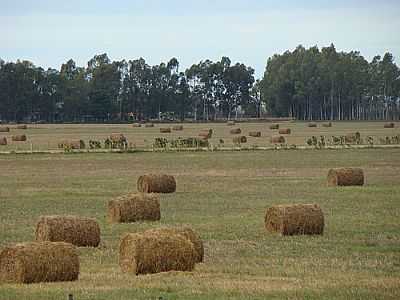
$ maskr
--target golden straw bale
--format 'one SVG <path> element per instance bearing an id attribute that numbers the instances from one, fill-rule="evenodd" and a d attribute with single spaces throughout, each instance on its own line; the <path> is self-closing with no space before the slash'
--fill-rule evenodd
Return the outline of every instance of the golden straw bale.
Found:
<path id="1" fill-rule="evenodd" d="M 235 136 L 237 137 L 233 137 L 233 143 L 239 144 L 242 143 L 246 143 L 247 141 L 247 140 L 246 136 Z"/>
<path id="2" fill-rule="evenodd" d="M 0 137 L 0 145 L 7 145 L 7 138 L 5 137 Z"/>
<path id="3" fill-rule="evenodd" d="M 150 128 L 154 127 L 154 124 L 152 123 L 146 123 L 145 126 L 145 128 Z"/>
<path id="4" fill-rule="evenodd" d="M 251 131 L 250 133 L 249 131 L 249 136 L 254 137 L 261 137 L 261 132 L 259 131 Z"/>
<path id="5" fill-rule="evenodd" d="M 28 128 L 27 125 L 23 124 L 19 125 L 17 125 L 16 128 L 19 129 L 26 130 Z"/>
<path id="6" fill-rule="evenodd" d="M 395 123 L 391 122 L 392 123 L 386 123 L 384 124 L 384 128 L 394 128 L 395 127 Z"/>
<path id="7" fill-rule="evenodd" d="M 0 132 L 10 132 L 10 128 L 8 127 L 6 127 L 0 126 Z"/>
<path id="8" fill-rule="evenodd" d="M 136 128 L 141 127 L 141 124 L 139 123 L 134 123 L 133 122 L 132 127 Z"/>
<path id="9" fill-rule="evenodd" d="M 322 126 L 327 128 L 332 127 L 332 124 L 333 123 L 330 122 L 322 124 Z"/>
<path id="10" fill-rule="evenodd" d="M 201 130 L 199 134 L 199 136 L 205 139 L 210 139 L 212 137 L 213 131 L 212 129 L 204 129 L 206 130 Z"/>
<path id="11" fill-rule="evenodd" d="M 228 122 L 227 120 L 227 125 L 230 126 L 234 126 L 236 124 L 234 120 L 229 120 Z"/>
<path id="12" fill-rule="evenodd" d="M 289 128 L 282 128 L 284 129 L 279 129 L 279 134 L 291 134 L 291 129 Z"/>
<path id="13" fill-rule="evenodd" d="M 313 122 L 309 122 L 311 123 L 308 123 L 308 127 L 312 127 L 313 128 L 317 127 L 317 123 Z"/>
<path id="14" fill-rule="evenodd" d="M 231 129 L 230 132 L 232 134 L 241 134 L 241 129 L 239 128 L 233 128 L 235 129 Z"/>
<path id="15" fill-rule="evenodd" d="M 27 139 L 26 135 L 24 134 L 22 135 L 16 135 L 12 136 L 12 141 L 26 141 Z"/>
<path id="16" fill-rule="evenodd" d="M 287 141 L 285 141 L 285 137 L 281 136 L 272 136 L 271 139 L 271 143 L 279 144 L 283 144 Z"/>
<path id="17" fill-rule="evenodd" d="M 360 168 L 336 168 L 334 169 L 330 169 L 328 173 L 327 182 L 328 182 L 328 186 L 359 186 L 364 185 L 364 173 L 362 169 Z"/>
<path id="18" fill-rule="evenodd" d="M 143 175 L 138 178 L 137 184 L 137 188 L 139 192 L 146 193 L 172 193 L 176 191 L 176 181 L 173 175 L 159 174 L 146 174 L 148 175 Z"/>
<path id="19" fill-rule="evenodd" d="M 171 133 L 171 128 L 160 128 L 160 133 Z"/>
<path id="20" fill-rule="evenodd" d="M 279 124 L 272 124 L 268 127 L 272 130 L 276 130 L 279 129 Z"/>
<path id="21" fill-rule="evenodd" d="M 110 140 L 115 143 L 121 143 L 125 141 L 126 141 L 126 137 L 121 133 L 112 133 L 110 136 Z"/>
<path id="22" fill-rule="evenodd" d="M 183 129 L 183 125 L 175 125 L 175 127 L 174 125 L 172 129 L 175 131 L 182 131 Z"/>

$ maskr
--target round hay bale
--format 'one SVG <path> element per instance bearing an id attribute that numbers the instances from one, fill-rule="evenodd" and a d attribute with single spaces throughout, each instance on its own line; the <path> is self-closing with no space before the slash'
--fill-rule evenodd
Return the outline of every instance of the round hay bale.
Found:
<path id="1" fill-rule="evenodd" d="M 108 218 L 109 222 L 114 223 L 128 223 L 140 221 L 155 221 L 160 220 L 160 200 L 158 195 L 154 194 L 135 194 L 131 194 L 125 195 L 109 201 L 108 206 Z"/>
<path id="2" fill-rule="evenodd" d="M 193 271 L 195 264 L 195 251 L 193 243 L 183 236 L 179 234 L 173 234 L 162 232 L 149 232 L 147 233 L 141 233 L 127 234 L 121 239 L 119 263 L 123 272 L 131 273 L 136 275 L 141 274 L 155 273 L 171 271 Z"/>
<path id="3" fill-rule="evenodd" d="M 234 120 L 229 120 L 231 121 L 227 121 L 227 125 L 230 126 L 234 126 L 236 124 Z"/>
<path id="4" fill-rule="evenodd" d="M 201 130 L 199 134 L 199 136 L 205 139 L 210 139 L 212 137 L 213 131 L 212 129 L 204 129 L 206 130 Z"/>
<path id="5" fill-rule="evenodd" d="M 154 124 L 152 123 L 146 123 L 145 126 L 145 128 L 150 128 L 154 127 Z"/>
<path id="6" fill-rule="evenodd" d="M 384 124 L 384 128 L 394 128 L 395 127 L 395 123 L 391 122 L 392 123 L 386 123 Z"/>
<path id="7" fill-rule="evenodd" d="M 121 143 L 126 141 L 126 137 L 121 133 L 112 133 L 110 136 L 110 140 L 115 143 Z"/>
<path id="8" fill-rule="evenodd" d="M 203 262 L 204 258 L 204 246 L 202 241 L 199 235 L 194 232 L 191 228 L 187 227 L 164 227 L 162 228 L 151 229 L 146 231 L 145 230 L 145 234 L 149 232 L 164 233 L 171 235 L 178 234 L 182 235 L 183 236 L 191 242 L 192 242 L 194 247 L 195 253 L 195 262 L 198 263 Z"/>
<path id="9" fill-rule="evenodd" d="M 58 148 L 62 149 L 66 148 L 73 149 L 83 149 L 85 148 L 85 144 L 83 140 L 75 140 L 71 141 L 63 141 L 59 143 L 58 144 Z"/>
<path id="10" fill-rule="evenodd" d="M 175 125 L 174 127 L 173 125 L 173 130 L 176 131 L 182 131 L 183 129 L 183 125 Z"/>
<path id="11" fill-rule="evenodd" d="M 136 128 L 141 127 L 141 124 L 139 123 L 134 123 L 133 122 L 132 127 Z"/>
<path id="12" fill-rule="evenodd" d="M 172 175 L 160 174 L 149 174 L 147 175 L 143 175 L 138 178 L 137 184 L 137 188 L 139 192 L 146 193 L 172 193 L 176 191 L 176 183 L 175 179 Z"/>
<path id="13" fill-rule="evenodd" d="M 7 141 L 6 137 L 0 137 L 0 145 L 7 145 Z"/>
<path id="14" fill-rule="evenodd" d="M 13 135 L 12 137 L 12 141 L 23 142 L 21 141 L 26 141 L 27 139 L 26 135 L 24 134 L 22 135 Z"/>
<path id="15" fill-rule="evenodd" d="M 362 169 L 360 168 L 338 168 L 334 169 L 330 169 L 327 177 L 328 186 L 360 186 L 364 185 L 364 174 Z"/>
<path id="16" fill-rule="evenodd" d="M 10 132 L 10 128 L 8 127 L 2 127 L 4 126 L 0 127 L 0 132 Z"/>
<path id="17" fill-rule="evenodd" d="M 272 124 L 268 127 L 272 130 L 278 130 L 279 128 L 279 124 Z"/>
<path id="18" fill-rule="evenodd" d="M 249 136 L 254 137 L 261 137 L 261 132 L 259 131 L 251 131 L 253 132 L 249 132 Z"/>
<path id="19" fill-rule="evenodd" d="M 235 128 L 230 130 L 230 134 L 241 134 L 241 129 L 239 128 Z"/>
<path id="20" fill-rule="evenodd" d="M 284 129 L 279 129 L 279 134 L 291 134 L 291 129 L 289 128 L 282 128 Z"/>
<path id="21" fill-rule="evenodd" d="M 28 128 L 27 125 L 23 124 L 19 125 L 17 125 L 16 128 L 19 129 L 26 130 Z"/>
<path id="22" fill-rule="evenodd" d="M 283 235 L 319 234 L 323 234 L 324 226 L 324 216 L 319 204 L 295 204 L 293 205 L 278 205 L 270 207 L 266 210 L 265 221 L 265 227 L 268 232 L 277 232 Z"/>
<path id="23" fill-rule="evenodd" d="M 285 141 L 285 137 L 281 136 L 272 136 L 270 141 L 272 142 L 270 143 L 279 144 L 283 144 L 287 141 Z"/>
<path id="24" fill-rule="evenodd" d="M 80 266 L 79 257 L 76 247 L 71 244 L 62 242 L 33 242 L 29 243 L 24 243 L 4 248 L 0 253 L 0 282 L 15 283 L 31 283 L 46 282 L 69 281 L 73 281 L 78 279 Z"/>
<path id="25" fill-rule="evenodd" d="M 311 123 L 308 123 L 308 127 L 315 128 L 317 127 L 317 123 L 313 122 L 309 122 Z"/>
<path id="26" fill-rule="evenodd" d="M 171 128 L 160 128 L 160 133 L 171 133 Z"/>
<path id="27" fill-rule="evenodd" d="M 239 144 L 242 143 L 247 143 L 247 139 L 246 136 L 236 136 L 238 137 L 233 137 L 233 143 Z"/>
<path id="28" fill-rule="evenodd" d="M 322 124 L 323 127 L 327 128 L 332 127 L 332 123 L 330 122 Z"/>
<path id="29" fill-rule="evenodd" d="M 100 242 L 100 229 L 99 225 L 95 219 L 72 216 L 41 216 L 36 227 L 36 241 L 66 242 L 77 246 L 88 247 L 97 247 Z"/>

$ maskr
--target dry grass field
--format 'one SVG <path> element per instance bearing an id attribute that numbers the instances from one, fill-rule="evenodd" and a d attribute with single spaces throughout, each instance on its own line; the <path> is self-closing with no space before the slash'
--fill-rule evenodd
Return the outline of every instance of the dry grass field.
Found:
<path id="1" fill-rule="evenodd" d="M 66 299 L 69 292 L 79 299 L 198 299 L 400 299 L 400 149 L 343 149 L 335 150 L 209 152 L 167 153 L 106 153 L 34 155 L 0 155 L 0 248 L 13 243 L 33 240 L 36 223 L 40 215 L 67 214 L 96 218 L 102 228 L 100 248 L 79 248 L 81 271 L 79 281 L 63 283 L 47 283 L 23 285 L 11 284 L 0 284 L 0 300 L 27 299 Z M 205 247 L 205 262 L 196 266 L 193 272 L 174 272 L 135 276 L 122 273 L 118 265 L 118 246 L 121 235 L 126 232 L 136 232 L 165 225 L 183 225 L 191 226 L 203 239 Z M 136 190 L 136 181 L 141 174 L 162 172 L 174 175 L 177 181 L 177 193 L 161 195 L 161 220 L 157 222 L 141 222 L 129 224 L 109 224 L 106 219 L 106 203 L 114 197 Z M 264 227 L 264 211 L 272 204 L 319 203 L 325 215 L 325 230 L 322 236 L 283 236 L 267 233 Z M 127 125 L 51 125 L 37 125 L 25 131 L 31 140 L 42 147 L 54 147 L 59 139 L 96 137 L 100 139 L 112 132 L 122 132 L 139 144 L 153 138 L 152 134 L 160 136 L 158 128 L 132 128 Z M 389 131 L 398 134 L 400 129 L 383 129 L 383 123 L 339 123 L 330 128 L 308 128 L 305 123 L 290 123 L 286 126 L 293 129 L 293 143 L 300 143 L 315 130 L 338 134 L 356 131 L 370 135 L 386 135 Z M 327 187 L 326 176 L 331 167 L 361 167 L 365 171 L 366 185 L 361 187 Z M 268 124 L 238 124 L 244 131 L 263 130 L 263 142 L 269 134 Z M 215 139 L 230 137 L 228 125 L 213 125 L 216 130 Z M 184 125 L 185 131 L 170 135 L 193 135 L 206 125 Z"/>

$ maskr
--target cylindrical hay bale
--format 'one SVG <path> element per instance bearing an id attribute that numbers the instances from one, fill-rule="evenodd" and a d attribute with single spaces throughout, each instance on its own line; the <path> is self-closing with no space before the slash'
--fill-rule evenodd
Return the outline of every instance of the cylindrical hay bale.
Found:
<path id="1" fill-rule="evenodd" d="M 41 216 L 36 227 L 36 241 L 66 242 L 77 246 L 88 247 L 97 247 L 100 242 L 100 229 L 99 225 L 95 219 L 72 216 Z"/>
<path id="2" fill-rule="evenodd" d="M 384 128 L 394 128 L 395 126 L 396 125 L 392 122 L 390 123 L 386 123 L 384 124 Z"/>
<path id="3" fill-rule="evenodd" d="M 328 186 L 359 186 L 364 185 L 364 173 L 362 169 L 358 168 L 337 168 L 335 169 L 330 169 L 328 173 L 327 182 L 328 182 Z"/>
<path id="4" fill-rule="evenodd" d="M 285 142 L 285 137 L 281 136 L 272 136 L 271 139 L 271 143 L 280 144 L 284 144 Z"/>
<path id="5" fill-rule="evenodd" d="M 272 130 L 276 130 L 279 129 L 279 124 L 272 124 L 268 127 Z"/>
<path id="6" fill-rule="evenodd" d="M 10 132 L 10 128 L 8 127 L 0 127 L 0 132 Z"/>
<path id="7" fill-rule="evenodd" d="M 232 134 L 241 134 L 241 129 L 239 128 L 233 128 L 235 129 L 231 129 L 230 132 Z"/>
<path id="8" fill-rule="evenodd" d="M 327 128 L 332 127 L 332 123 L 330 122 L 326 123 L 325 122 L 322 126 Z"/>
<path id="9" fill-rule="evenodd" d="M 139 123 L 134 123 L 133 122 L 132 127 L 136 128 L 137 127 L 141 127 L 141 124 Z"/>
<path id="10" fill-rule="evenodd" d="M 129 223 L 139 221 L 155 221 L 160 220 L 160 203 L 159 196 L 155 194 L 128 194 L 109 201 L 108 206 L 108 218 L 109 222 L 114 223 Z"/>
<path id="11" fill-rule="evenodd" d="M 236 144 L 245 143 L 247 142 L 247 140 L 246 136 L 236 136 L 238 137 L 233 137 L 233 143 L 238 143 Z"/>
<path id="12" fill-rule="evenodd" d="M 75 246 L 71 244 L 62 242 L 30 242 L 7 247 L 0 252 L 0 282 L 15 283 L 31 283 L 46 282 L 69 281 L 73 281 L 78 279 L 80 266 L 78 252 Z"/>
<path id="13" fill-rule="evenodd" d="M 324 216 L 319 204 L 296 204 L 294 205 L 278 205 L 270 207 L 266 210 L 265 223 L 266 230 L 270 232 L 277 232 L 283 235 L 319 234 L 323 234 L 324 226 Z"/>
<path id="14" fill-rule="evenodd" d="M 160 133 L 171 133 L 171 128 L 160 128 Z"/>
<path id="15" fill-rule="evenodd" d="M 183 125 L 175 125 L 174 127 L 173 125 L 173 130 L 176 131 L 182 131 L 183 129 Z"/>
<path id="16" fill-rule="evenodd" d="M 58 144 L 58 148 L 65 148 L 67 147 L 71 149 L 83 149 L 84 147 L 84 142 L 81 140 L 75 140 L 73 141 L 63 141 Z"/>
<path id="17" fill-rule="evenodd" d="M 282 128 L 284 129 L 279 129 L 279 134 L 291 134 L 291 129 L 289 128 Z"/>
<path id="18" fill-rule="evenodd" d="M 207 129 L 205 130 L 201 130 L 199 134 L 199 136 L 206 139 L 210 139 L 212 137 L 213 131 L 212 129 Z"/>
<path id="19" fill-rule="evenodd" d="M 146 123 L 145 126 L 145 128 L 150 128 L 154 127 L 154 124 L 152 123 Z"/>
<path id="20" fill-rule="evenodd" d="M 121 133 L 113 133 L 110 135 L 110 139 L 112 142 L 119 143 L 125 141 L 126 141 L 126 137 Z"/>
<path id="21" fill-rule="evenodd" d="M 261 132 L 259 131 L 251 131 L 253 132 L 249 132 L 249 136 L 254 137 L 261 137 Z"/>
<path id="22" fill-rule="evenodd" d="M 172 193 L 176 191 L 176 183 L 175 179 L 172 175 L 160 174 L 149 174 L 140 176 L 137 182 L 137 188 L 139 192 L 146 193 Z"/>
<path id="23" fill-rule="evenodd" d="M 26 141 L 27 139 L 26 135 L 24 134 L 22 135 L 16 135 L 12 136 L 12 141 Z"/>
<path id="24" fill-rule="evenodd" d="M 19 125 L 18 124 L 16 128 L 19 129 L 23 129 L 23 130 L 27 129 L 27 125 L 23 124 Z"/>
<path id="25" fill-rule="evenodd" d="M 6 137 L 0 137 L 0 145 L 7 145 L 7 141 Z"/>
<path id="26" fill-rule="evenodd" d="M 311 122 L 312 123 L 308 123 L 308 127 L 312 127 L 313 128 L 317 127 L 317 123 Z"/>
<path id="27" fill-rule="evenodd" d="M 196 254 L 193 243 L 183 236 L 179 234 L 172 235 L 168 233 L 136 233 L 132 234 L 126 234 L 122 239 L 120 245 L 120 252 L 119 263 L 123 272 L 132 273 L 137 275 L 142 274 L 155 273 L 171 271 L 192 271 L 194 268 Z"/>
<path id="28" fill-rule="evenodd" d="M 191 242 L 192 242 L 195 250 L 195 262 L 198 263 L 203 262 L 204 258 L 204 248 L 203 243 L 201 239 L 198 234 L 194 232 L 191 228 L 187 227 L 165 227 L 161 228 L 152 229 L 145 231 L 145 234 L 149 232 L 161 233 L 165 233 L 171 235 L 175 234 L 179 234 L 183 236 Z"/>
<path id="29" fill-rule="evenodd" d="M 227 121 L 227 125 L 230 126 L 234 126 L 236 124 L 234 120 L 229 120 L 231 121 Z"/>

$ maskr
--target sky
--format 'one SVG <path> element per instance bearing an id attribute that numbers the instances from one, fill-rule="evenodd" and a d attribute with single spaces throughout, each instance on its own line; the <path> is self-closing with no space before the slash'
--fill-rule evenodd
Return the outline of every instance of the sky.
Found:
<path id="1" fill-rule="evenodd" d="M 152 65 L 167 61 L 174 56 L 178 59 L 182 70 L 205 59 L 216 61 L 227 55 L 233 63 L 240 62 L 253 67 L 257 78 L 261 78 L 269 56 L 296 48 L 299 44 L 308 47 L 316 45 L 321 48 L 333 43 L 338 51 L 359 51 L 369 61 L 376 55 L 391 52 L 398 63 L 400 59 L 400 0 L 346 0 L 312 0 L 306 1 L 240 0 L 115 0 L 111 1 L 89 0 L 0 0 L 0 58 L 6 61 L 29 60 L 38 66 L 60 69 L 61 64 L 72 58 L 80 66 L 85 66 L 94 55 L 105 53 L 113 60 L 144 58 L 148 64 Z"/>

